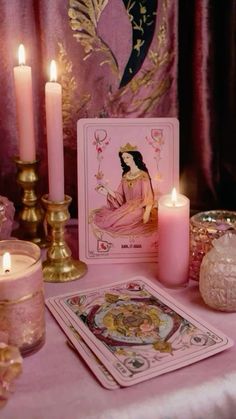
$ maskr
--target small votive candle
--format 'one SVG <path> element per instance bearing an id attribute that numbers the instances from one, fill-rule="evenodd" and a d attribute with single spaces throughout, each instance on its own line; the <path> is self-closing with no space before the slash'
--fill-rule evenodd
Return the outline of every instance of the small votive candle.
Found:
<path id="1" fill-rule="evenodd" d="M 212 247 L 213 240 L 218 239 L 227 232 L 236 232 L 236 211 L 220 210 L 211 210 L 209 211 L 200 212 L 194 215 L 190 219 L 190 279 L 199 280 L 200 267 L 204 256 Z"/>
<path id="2" fill-rule="evenodd" d="M 189 218 L 190 206 L 189 199 L 185 196 L 177 193 L 174 187 L 172 194 L 164 195 L 158 200 L 158 278 L 161 283 L 168 287 L 177 287 L 186 285 L 188 281 L 189 265 Z"/>
<path id="3" fill-rule="evenodd" d="M 39 349 L 43 344 L 45 340 L 45 319 L 44 294 L 41 256 L 39 247 L 33 243 L 20 240 L 4 240 L 0 242 L 0 330 L 7 335 L 8 344 L 18 347 L 23 356 L 29 355 Z"/>

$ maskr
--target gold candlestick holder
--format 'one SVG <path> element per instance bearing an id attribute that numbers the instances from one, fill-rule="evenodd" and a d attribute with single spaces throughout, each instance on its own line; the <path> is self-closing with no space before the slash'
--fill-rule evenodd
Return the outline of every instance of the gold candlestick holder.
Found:
<path id="1" fill-rule="evenodd" d="M 41 247 L 45 247 L 47 243 L 44 226 L 44 212 L 36 195 L 35 188 L 39 178 L 38 175 L 38 168 L 39 160 L 30 161 L 30 162 L 23 161 L 16 157 L 15 161 L 17 168 L 17 182 L 22 189 L 22 203 L 23 205 L 19 212 L 19 228 L 13 232 L 17 238 L 33 242 Z"/>
<path id="2" fill-rule="evenodd" d="M 67 282 L 81 278 L 87 271 L 87 265 L 79 260 L 74 260 L 71 255 L 71 251 L 64 238 L 65 226 L 70 217 L 68 208 L 72 200 L 71 196 L 65 195 L 64 201 L 59 202 L 55 202 L 48 199 L 48 195 L 43 195 L 42 201 L 46 209 L 46 218 L 47 222 L 50 227 L 51 243 L 47 251 L 47 258 L 43 263 L 43 277 L 46 282 Z"/>

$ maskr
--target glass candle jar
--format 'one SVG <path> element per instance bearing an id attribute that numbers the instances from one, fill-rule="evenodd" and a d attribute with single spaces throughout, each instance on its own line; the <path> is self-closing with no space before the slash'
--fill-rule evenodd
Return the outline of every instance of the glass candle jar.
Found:
<path id="1" fill-rule="evenodd" d="M 14 219 L 15 209 L 13 203 L 9 201 L 6 197 L 0 196 L 0 240 L 4 240 L 8 239 L 11 235 Z"/>
<path id="2" fill-rule="evenodd" d="M 211 211 L 201 212 L 196 214 L 190 218 L 190 279 L 199 280 L 200 265 L 204 256 L 212 247 L 212 241 L 220 237 L 228 231 L 236 231 L 236 212 L 223 210 L 213 210 Z"/>
<path id="3" fill-rule="evenodd" d="M 30 354 L 38 349 L 43 345 L 45 338 L 45 319 L 44 296 L 41 256 L 39 247 L 33 243 L 19 240 L 4 240 L 0 242 L 0 331 L 5 334 L 9 345 L 17 346 L 23 356 Z"/>
<path id="4" fill-rule="evenodd" d="M 13 392 L 14 388 L 13 384 L 15 379 L 21 374 L 22 370 L 22 363 L 23 361 L 20 355 L 19 349 L 13 346 L 10 346 L 4 343 L 0 342 L 0 408 L 4 406 L 10 394 Z"/>
<path id="5" fill-rule="evenodd" d="M 231 312 L 232 311 L 236 311 L 236 233 L 225 233 L 225 235 L 213 241 L 213 247 L 204 257 L 200 269 L 199 289 L 205 303 L 211 307 L 218 310 Z"/>

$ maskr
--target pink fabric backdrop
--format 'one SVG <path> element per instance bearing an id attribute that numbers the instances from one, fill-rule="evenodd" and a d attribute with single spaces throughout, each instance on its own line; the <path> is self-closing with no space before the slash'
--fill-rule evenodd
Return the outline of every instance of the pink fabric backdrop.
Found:
<path id="1" fill-rule="evenodd" d="M 43 0 L 39 1 L 27 0 L 0 0 L 1 19 L 0 34 L 0 61 L 1 65 L 0 80 L 1 93 L 0 102 L 0 157 L 0 194 L 7 196 L 18 206 L 20 194 L 15 177 L 15 165 L 12 158 L 18 153 L 15 102 L 13 80 L 13 68 L 17 63 L 17 50 L 20 43 L 25 44 L 27 65 L 32 66 L 35 126 L 37 143 L 37 153 L 40 159 L 40 173 L 39 194 L 48 192 L 47 179 L 47 154 L 45 132 L 44 86 L 48 78 L 50 59 L 56 59 L 59 67 L 59 78 L 63 87 L 63 109 L 65 165 L 65 192 L 73 197 L 72 213 L 76 216 L 77 198 L 76 138 L 76 121 L 82 117 L 106 117 L 177 116 L 177 3 L 173 0 L 159 0 L 157 10 L 155 32 L 149 49 L 141 68 L 128 84 L 119 89 L 119 84 L 127 62 L 132 51 L 132 8 L 127 10 L 122 0 L 111 1 L 107 0 L 101 1 L 95 22 L 89 19 L 89 30 L 93 32 L 93 36 L 82 44 L 78 37 L 80 29 L 78 10 L 79 0 Z M 148 14 L 145 10 L 145 3 L 141 1 L 139 5 L 144 7 L 140 12 L 148 18 Z M 136 44 L 137 58 L 140 52 L 140 44 Z M 92 16 L 93 9 L 87 9 L 88 16 Z M 96 3 L 87 1 L 86 8 Z"/>
<path id="2" fill-rule="evenodd" d="M 191 200 L 191 207 L 197 209 L 204 209 L 223 208 L 235 210 L 236 206 L 236 158 L 235 147 L 236 121 L 235 117 L 236 111 L 236 40 L 235 36 L 236 22 L 236 0 L 221 1 L 203 0 L 182 0 L 177 3 L 179 7 L 178 24 L 179 29 L 178 48 L 178 59 L 179 115 L 181 131 L 181 150 L 182 186 Z"/>

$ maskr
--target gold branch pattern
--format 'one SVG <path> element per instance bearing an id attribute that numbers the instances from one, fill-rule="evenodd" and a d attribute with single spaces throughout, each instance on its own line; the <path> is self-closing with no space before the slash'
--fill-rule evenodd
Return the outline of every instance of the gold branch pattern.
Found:
<path id="1" fill-rule="evenodd" d="M 112 116 L 123 116 L 136 113 L 140 117 L 152 111 L 158 104 L 171 86 L 172 82 L 171 75 L 164 71 L 165 66 L 171 62 L 174 56 L 168 42 L 167 34 L 169 29 L 168 24 L 168 13 L 170 5 L 168 0 L 162 2 L 163 11 L 163 15 L 161 20 L 155 37 L 156 41 L 156 48 L 149 50 L 148 58 L 149 62 L 149 68 L 140 70 L 137 76 L 132 79 L 128 85 L 111 95 L 110 96 L 108 104 Z M 129 98 L 128 104 L 122 99 L 127 99 L 127 94 Z M 157 77 L 160 73 L 160 79 L 157 84 Z"/>
<path id="2" fill-rule="evenodd" d="M 155 114 L 159 105 L 171 87 L 172 83 L 172 77 L 170 69 L 174 59 L 174 54 L 172 42 L 169 38 L 169 34 L 171 30 L 169 16 L 173 2 L 166 0 L 160 0 L 158 3 L 158 9 L 156 31 L 152 43 L 145 61 L 145 64 L 127 85 L 119 89 L 114 89 L 111 85 L 107 93 L 107 99 L 102 108 L 97 110 L 97 115 L 101 117 L 122 117 L 134 115 L 140 117 Z M 74 32 L 73 35 L 83 48 L 85 53 L 84 60 L 88 59 L 91 55 L 96 53 L 101 55 L 100 65 L 108 64 L 111 70 L 116 74 L 117 80 L 121 80 L 116 59 L 110 49 L 99 36 L 97 30 L 99 20 L 105 8 L 110 0 L 69 0 L 69 5 L 68 14 L 71 28 Z M 63 115 L 65 126 L 65 140 L 71 143 L 71 138 L 76 138 L 76 126 L 75 122 L 78 118 L 90 116 L 89 110 L 87 106 L 91 99 L 89 92 L 82 97 L 75 99 L 77 88 L 75 79 L 72 73 L 72 63 L 69 61 L 64 47 L 60 43 L 60 58 L 63 70 Z M 134 0 L 130 0 L 127 7 L 127 12 L 130 20 L 133 20 L 132 9 L 134 4 Z M 76 109 L 73 105 L 79 104 Z M 74 130 L 70 127 L 75 126 Z"/>
<path id="3" fill-rule="evenodd" d="M 83 46 L 85 54 L 84 59 L 85 61 L 93 52 L 102 53 L 103 57 L 100 63 L 100 65 L 108 64 L 113 72 L 119 77 L 118 63 L 114 55 L 109 47 L 98 35 L 97 28 L 100 16 L 110 0 L 69 0 L 69 6 L 68 13 L 70 20 L 71 29 L 75 32 L 73 35 L 79 43 Z"/>
<path id="4" fill-rule="evenodd" d="M 59 51 L 59 60 L 61 72 L 62 96 L 62 106 L 63 124 L 63 128 L 64 144 L 68 145 L 72 148 L 76 148 L 76 122 L 90 100 L 92 95 L 88 94 L 81 97 L 77 98 L 77 83 L 74 76 L 72 71 L 73 67 L 72 62 L 68 58 L 64 45 L 62 43 L 58 43 Z M 80 104 L 76 106 L 75 104 Z"/>

